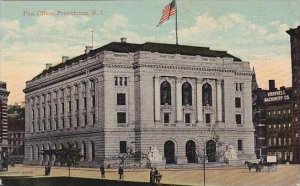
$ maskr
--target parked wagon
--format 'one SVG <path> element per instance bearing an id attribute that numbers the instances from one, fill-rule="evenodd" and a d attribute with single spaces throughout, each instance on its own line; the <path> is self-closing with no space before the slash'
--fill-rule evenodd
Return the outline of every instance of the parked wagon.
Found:
<path id="1" fill-rule="evenodd" d="M 251 172 L 252 169 L 255 169 L 257 173 L 258 172 L 262 172 L 261 171 L 265 172 L 276 171 L 277 169 L 277 157 L 275 156 L 267 156 L 267 161 L 263 161 L 262 158 L 259 163 L 254 163 L 247 161 L 245 161 L 245 165 L 247 165 L 250 172 Z"/>
<path id="2" fill-rule="evenodd" d="M 262 161 L 258 164 L 261 166 L 261 170 L 266 172 L 275 171 L 277 170 L 277 156 L 267 156 L 267 160 L 266 162 Z"/>

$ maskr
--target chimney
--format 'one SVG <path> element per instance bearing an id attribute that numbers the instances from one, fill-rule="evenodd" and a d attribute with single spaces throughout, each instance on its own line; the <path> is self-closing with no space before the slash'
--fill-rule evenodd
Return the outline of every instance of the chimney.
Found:
<path id="1" fill-rule="evenodd" d="M 69 61 L 69 57 L 67 56 L 62 56 L 62 63 L 65 63 L 68 59 Z"/>
<path id="2" fill-rule="evenodd" d="M 126 37 L 122 37 L 121 39 L 121 43 L 127 43 L 127 38 Z"/>
<path id="3" fill-rule="evenodd" d="M 93 46 L 87 46 L 86 45 L 85 54 L 88 54 L 90 51 L 91 50 L 93 49 Z"/>
<path id="4" fill-rule="evenodd" d="M 48 69 L 53 66 L 52 65 L 51 63 L 47 63 L 46 66 L 46 70 L 50 70 Z"/>
<path id="5" fill-rule="evenodd" d="M 275 89 L 275 80 L 269 80 L 269 91 L 274 91 Z"/>

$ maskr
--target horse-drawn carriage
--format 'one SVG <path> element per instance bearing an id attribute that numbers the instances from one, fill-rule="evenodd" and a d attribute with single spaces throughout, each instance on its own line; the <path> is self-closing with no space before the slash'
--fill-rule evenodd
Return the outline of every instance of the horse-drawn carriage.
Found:
<path id="1" fill-rule="evenodd" d="M 256 170 L 256 172 L 265 172 L 276 171 L 277 169 L 277 157 L 275 156 L 267 156 L 267 161 L 264 161 L 262 158 L 258 163 L 254 163 L 247 161 L 245 161 L 245 165 L 247 165 L 250 172 L 252 168 Z"/>

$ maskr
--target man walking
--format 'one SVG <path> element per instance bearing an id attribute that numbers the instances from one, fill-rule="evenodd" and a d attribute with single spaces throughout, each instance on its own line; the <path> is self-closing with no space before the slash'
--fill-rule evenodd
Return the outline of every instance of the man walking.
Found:
<path id="1" fill-rule="evenodd" d="M 101 174 L 101 178 L 105 178 L 105 170 L 104 165 L 101 165 L 100 170 Z"/>
<path id="2" fill-rule="evenodd" d="M 124 179 L 124 171 L 121 165 L 120 165 L 118 170 L 119 178 L 119 179 L 123 181 Z"/>

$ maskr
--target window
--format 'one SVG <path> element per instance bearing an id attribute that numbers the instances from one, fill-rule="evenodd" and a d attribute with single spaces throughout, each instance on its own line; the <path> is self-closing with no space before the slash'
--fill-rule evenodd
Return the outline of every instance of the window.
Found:
<path id="1" fill-rule="evenodd" d="M 84 109 L 88 108 L 87 107 L 87 99 L 88 98 L 84 97 Z"/>
<path id="2" fill-rule="evenodd" d="M 242 124 L 241 118 L 241 114 L 236 114 L 236 124 Z"/>
<path id="3" fill-rule="evenodd" d="M 171 105 L 171 86 L 169 82 L 165 81 L 161 83 L 160 91 L 161 95 L 161 105 L 165 105 L 166 104 Z"/>
<path id="4" fill-rule="evenodd" d="M 269 145 L 270 146 L 272 146 L 271 139 L 268 139 Z"/>
<path id="5" fill-rule="evenodd" d="M 76 99 L 76 109 L 78 112 L 79 108 L 79 101 L 80 100 Z"/>
<path id="6" fill-rule="evenodd" d="M 185 123 L 191 123 L 191 114 L 190 113 L 186 113 L 185 116 Z"/>
<path id="7" fill-rule="evenodd" d="M 186 82 L 182 84 L 182 105 L 192 105 L 192 85 L 191 87 L 190 83 Z"/>
<path id="8" fill-rule="evenodd" d="M 120 153 L 127 153 L 127 142 L 125 141 L 120 141 Z"/>
<path id="9" fill-rule="evenodd" d="M 68 101 L 69 108 L 69 112 L 71 112 L 71 107 L 72 109 L 71 105 L 71 101 Z"/>
<path id="10" fill-rule="evenodd" d="M 202 87 L 202 102 L 203 106 L 208 106 L 206 105 L 212 106 L 212 90 L 211 86 L 207 83 L 205 83 Z"/>
<path id="11" fill-rule="evenodd" d="M 211 123 L 211 118 L 210 114 L 205 114 L 205 123 Z"/>
<path id="12" fill-rule="evenodd" d="M 94 125 L 96 121 L 96 119 L 95 114 L 92 114 L 92 124 Z"/>
<path id="13" fill-rule="evenodd" d="M 83 90 L 86 91 L 87 89 L 87 83 L 85 82 L 83 82 L 82 85 Z"/>
<path id="14" fill-rule="evenodd" d="M 78 85 L 77 84 L 75 85 L 74 86 L 75 93 L 78 93 Z"/>
<path id="15" fill-rule="evenodd" d="M 274 145 L 272 146 L 277 146 L 277 143 L 276 138 L 273 138 L 273 143 Z"/>
<path id="16" fill-rule="evenodd" d="M 243 150 L 242 141 L 243 140 L 238 140 L 238 151 L 242 151 Z"/>
<path id="17" fill-rule="evenodd" d="M 90 80 L 91 88 L 92 89 L 96 88 L 95 87 L 95 81 L 94 80 Z"/>
<path id="18" fill-rule="evenodd" d="M 127 86 L 127 77 L 124 77 L 124 86 Z"/>
<path id="19" fill-rule="evenodd" d="M 236 83 L 236 91 L 243 91 L 243 83 Z"/>
<path id="20" fill-rule="evenodd" d="M 117 115 L 117 123 L 126 123 L 126 112 L 118 112 Z"/>
<path id="21" fill-rule="evenodd" d="M 84 115 L 84 125 L 87 125 L 88 121 L 87 123 L 87 115 Z"/>
<path id="22" fill-rule="evenodd" d="M 281 146 L 281 138 L 278 138 L 278 146 Z"/>
<path id="23" fill-rule="evenodd" d="M 115 77 L 115 86 L 118 86 L 118 77 Z"/>
<path id="24" fill-rule="evenodd" d="M 92 95 L 92 107 L 95 108 L 95 95 Z"/>
<path id="25" fill-rule="evenodd" d="M 78 127 L 80 123 L 79 120 L 79 116 L 77 116 L 76 119 L 76 126 Z"/>
<path id="26" fill-rule="evenodd" d="M 122 86 L 123 86 L 123 77 L 119 77 L 119 85 Z"/>
<path id="27" fill-rule="evenodd" d="M 241 108 L 241 98 L 237 97 L 235 99 L 235 107 L 237 108 Z"/>
<path id="28" fill-rule="evenodd" d="M 61 103 L 62 113 L 63 115 L 64 113 L 64 103 Z"/>
<path id="29" fill-rule="evenodd" d="M 123 93 L 117 93 L 117 105 L 126 105 L 126 95 Z"/>
<path id="30" fill-rule="evenodd" d="M 168 113 L 164 113 L 164 123 L 169 123 L 170 121 L 170 114 Z"/>
<path id="31" fill-rule="evenodd" d="M 58 123 L 56 119 L 54 122 L 55 126 L 55 130 L 58 129 Z"/>

